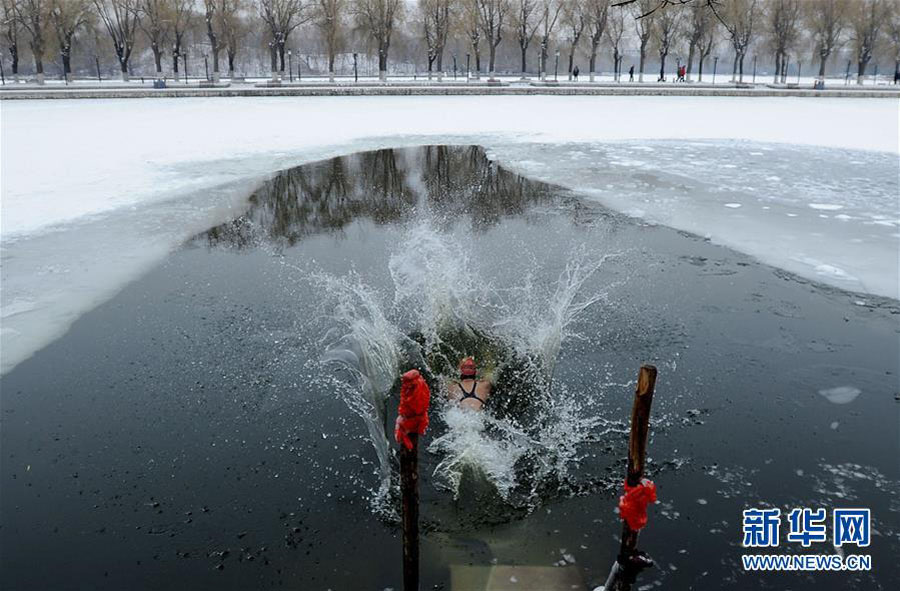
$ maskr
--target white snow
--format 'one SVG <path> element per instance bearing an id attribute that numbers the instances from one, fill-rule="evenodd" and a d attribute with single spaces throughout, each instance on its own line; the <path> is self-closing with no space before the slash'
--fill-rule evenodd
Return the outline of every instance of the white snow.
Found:
<path id="1" fill-rule="evenodd" d="M 900 219 L 895 191 L 885 212 L 885 196 L 896 187 L 868 178 L 873 160 L 883 170 L 885 157 L 896 161 L 898 109 L 894 99 L 667 97 L 458 96 L 454 97 L 309 97 L 7 101 L 0 102 L 0 187 L 0 271 L 2 275 L 2 372 L 6 371 L 63 332 L 77 318 L 155 264 L 190 235 L 233 214 L 255 183 L 272 172 L 302 163 L 359 150 L 437 142 L 482 144 L 501 162 L 530 175 L 581 190 L 606 205 L 660 223 L 691 231 L 795 272 L 851 289 L 897 298 L 897 230 Z M 795 163 L 776 166 L 778 149 L 799 146 L 847 151 L 843 163 L 856 169 L 852 180 L 822 170 L 823 179 L 796 176 Z M 764 203 L 793 218 L 809 204 L 841 205 L 854 220 L 772 218 L 750 204 Z M 720 142 L 747 161 L 718 155 Z M 650 171 L 655 176 L 646 199 L 641 179 Z M 738 195 L 744 208 L 709 207 L 709 203 L 734 204 Z M 681 153 L 682 145 L 696 152 L 694 159 Z M 595 159 L 602 160 L 601 172 L 591 172 Z M 734 140 L 747 142 L 743 148 L 732 146 Z"/>

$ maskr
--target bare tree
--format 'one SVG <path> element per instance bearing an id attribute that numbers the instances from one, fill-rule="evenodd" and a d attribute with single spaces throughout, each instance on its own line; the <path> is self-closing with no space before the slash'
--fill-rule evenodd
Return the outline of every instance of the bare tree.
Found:
<path id="1" fill-rule="evenodd" d="M 888 15 L 887 20 L 888 30 L 891 42 L 891 54 L 895 63 L 893 83 L 896 84 L 900 81 L 900 0 L 889 0 L 887 7 Z"/>
<path id="2" fill-rule="evenodd" d="M 285 69 L 285 51 L 290 34 L 299 26 L 310 19 L 312 15 L 307 11 L 303 0 L 258 0 L 258 7 L 260 16 L 268 28 L 271 70 L 273 81 L 283 77 Z M 396 2 L 400 0 L 360 0 L 359 4 L 383 4 L 391 2 Z"/>
<path id="3" fill-rule="evenodd" d="M 568 79 L 572 79 L 574 63 L 574 55 L 577 47 L 585 28 L 587 21 L 585 11 L 584 0 L 563 0 L 563 20 L 567 33 L 567 40 L 569 45 L 568 58 Z"/>
<path id="4" fill-rule="evenodd" d="M 607 16 L 607 39 L 611 47 L 613 53 L 614 73 L 614 77 L 618 82 L 620 75 L 620 66 L 623 55 L 620 51 L 621 44 L 626 30 L 626 10 L 612 6 Z"/>
<path id="5" fill-rule="evenodd" d="M 120 67 L 123 81 L 129 81 L 129 61 L 134 47 L 138 22 L 137 0 L 93 0 L 99 16 L 112 41 Z"/>
<path id="6" fill-rule="evenodd" d="M 692 2 L 688 10 L 687 22 L 684 31 L 684 37 L 688 47 L 688 54 L 686 66 L 686 80 L 690 82 L 693 69 L 693 63 L 703 40 L 706 37 L 708 29 L 714 26 L 713 21 L 715 17 L 706 4 L 702 2 Z"/>
<path id="7" fill-rule="evenodd" d="M 766 0 L 763 6 L 767 28 L 768 44 L 775 56 L 775 63 L 774 82 L 784 81 L 787 73 L 786 68 L 787 56 L 789 52 L 796 44 L 798 39 L 801 10 L 800 0 Z"/>
<path id="8" fill-rule="evenodd" d="M 490 80 L 495 78 L 496 49 L 502 40 L 504 18 L 508 15 L 509 5 L 507 0 L 476 0 L 478 13 L 478 19 L 484 39 L 487 41 L 489 62 L 488 67 Z"/>
<path id="9" fill-rule="evenodd" d="M 353 9 L 362 28 L 375 39 L 378 48 L 379 66 L 379 76 L 382 81 L 386 80 L 387 72 L 388 54 L 394 29 L 402 14 L 403 3 L 399 0 L 355 0 Z"/>
<path id="10" fill-rule="evenodd" d="M 542 35 L 541 34 L 540 55 L 541 60 L 540 69 L 540 73 L 542 78 L 546 77 L 547 61 L 550 42 L 555 28 L 560 16 L 563 7 L 561 0 L 543 0 L 541 25 Z"/>
<path id="11" fill-rule="evenodd" d="M 533 39 L 540 22 L 541 13 L 538 9 L 540 4 L 539 0 L 511 0 L 510 18 L 511 26 L 515 33 L 514 34 L 520 50 L 522 77 L 526 76 L 527 69 L 526 64 L 528 47 Z"/>
<path id="12" fill-rule="evenodd" d="M 333 83 L 335 73 L 334 64 L 337 51 L 342 40 L 342 15 L 345 8 L 345 0 L 318 0 L 318 7 L 315 21 L 316 25 L 320 30 L 325 41 L 328 65 L 329 79 Z"/>
<path id="13" fill-rule="evenodd" d="M 205 25 L 207 38 L 210 46 L 210 51 L 213 61 L 213 74 L 212 79 L 213 83 L 218 83 L 220 78 L 219 69 L 219 54 L 221 49 L 220 44 L 223 36 L 222 27 L 223 18 L 221 12 L 224 4 L 224 0 L 213 0 L 203 0 Z"/>
<path id="14" fill-rule="evenodd" d="M 56 34 L 64 75 L 67 80 L 71 80 L 71 51 L 76 32 L 88 22 L 91 5 L 90 0 L 51 0 L 50 9 L 50 17 Z"/>
<path id="15" fill-rule="evenodd" d="M 20 26 L 16 8 L 18 0 L 0 0 L 0 6 L 2 6 L 2 17 L 3 33 L 10 56 L 13 76 L 15 81 L 18 82 L 18 66 L 19 60 L 18 45 L 18 41 Z"/>
<path id="16" fill-rule="evenodd" d="M 639 82 L 643 82 L 644 69 L 645 65 L 647 48 L 653 33 L 654 28 L 653 21 L 655 16 L 655 12 L 659 7 L 659 0 L 639 0 L 633 4 L 633 12 L 635 25 L 635 29 L 639 42 L 639 51 L 640 55 L 639 64 Z"/>
<path id="17" fill-rule="evenodd" d="M 248 30 L 247 23 L 244 17 L 247 10 L 247 0 L 220 0 L 221 8 L 219 12 L 221 36 L 224 43 L 228 65 L 228 79 L 235 79 L 235 65 L 239 48 Z"/>
<path id="18" fill-rule="evenodd" d="M 698 82 L 702 82 L 703 69 L 703 65 L 705 61 L 710 55 L 718 40 L 718 36 L 720 23 L 717 19 L 709 19 L 707 28 L 706 26 L 698 41 Z"/>
<path id="19" fill-rule="evenodd" d="M 815 53 L 819 59 L 819 68 L 818 77 L 820 81 L 824 81 L 827 60 L 840 44 L 842 34 L 847 25 L 848 0 L 818 0 L 814 2 L 805 2 L 803 8 L 803 15 L 806 28 L 812 37 Z"/>
<path id="20" fill-rule="evenodd" d="M 854 0 L 850 13 L 851 40 L 856 53 L 858 65 L 857 84 L 862 84 L 867 66 L 872 57 L 885 16 L 885 5 L 884 0 Z"/>
<path id="21" fill-rule="evenodd" d="M 654 13 L 654 40 L 659 54 L 660 64 L 660 71 L 658 81 L 665 81 L 665 67 L 666 59 L 673 45 L 680 34 L 680 22 L 678 9 L 667 6 L 660 10 Z"/>
<path id="22" fill-rule="evenodd" d="M 756 30 L 755 26 L 758 18 L 758 0 L 730 0 L 720 11 L 717 7 L 719 3 L 711 3 L 710 6 L 726 30 L 735 55 L 732 76 L 732 82 L 743 82 L 743 62 Z"/>
<path id="23" fill-rule="evenodd" d="M 33 55 L 35 64 L 36 80 L 38 84 L 44 84 L 43 58 L 45 50 L 45 41 L 46 24 L 49 14 L 49 2 L 45 0 L 18 0 L 15 5 L 19 22 L 30 33 L 30 45 Z"/>
<path id="24" fill-rule="evenodd" d="M 163 48 L 171 26 L 170 13 L 171 6 L 168 0 L 137 0 L 133 5 L 136 15 L 138 25 L 144 32 L 149 42 L 154 58 L 157 78 L 162 78 L 162 58 Z"/>
<path id="25" fill-rule="evenodd" d="M 172 48 L 173 72 L 177 77 L 179 70 L 179 60 L 182 56 L 182 50 L 185 33 L 190 29 L 194 15 L 193 6 L 193 0 L 170 0 L 171 16 L 172 40 L 173 44 Z"/>
<path id="26" fill-rule="evenodd" d="M 590 81 L 593 82 L 596 64 L 596 58 L 597 50 L 606 30 L 608 16 L 609 0 L 584 0 L 583 8 L 587 25 L 590 44 L 589 73 Z"/>
<path id="27" fill-rule="evenodd" d="M 475 73 L 473 77 L 476 79 L 480 78 L 481 66 L 480 45 L 482 29 L 480 23 L 479 0 L 462 0 L 462 27 L 472 51 L 475 62 Z"/>
<path id="28" fill-rule="evenodd" d="M 442 78 L 443 72 L 442 60 L 450 23 L 450 0 L 419 0 L 419 7 L 422 14 L 425 38 L 427 49 L 427 60 L 428 76 L 431 80 L 433 68 L 436 62 L 439 80 Z"/>

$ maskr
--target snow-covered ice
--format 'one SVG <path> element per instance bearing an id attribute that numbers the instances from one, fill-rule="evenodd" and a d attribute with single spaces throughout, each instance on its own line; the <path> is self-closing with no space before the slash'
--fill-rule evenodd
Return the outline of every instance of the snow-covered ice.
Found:
<path id="1" fill-rule="evenodd" d="M 528 175 L 576 189 L 610 207 L 703 236 L 798 274 L 841 287 L 897 298 L 900 215 L 898 204 L 898 108 L 894 99 L 684 97 L 309 97 L 8 101 L 0 103 L 2 198 L 0 223 L 2 274 L 2 372 L 6 371 L 63 332 L 76 319 L 164 257 L 190 235 L 233 214 L 256 183 L 274 171 L 311 161 L 360 150 L 427 143 L 471 143 L 483 145 L 500 162 Z"/>

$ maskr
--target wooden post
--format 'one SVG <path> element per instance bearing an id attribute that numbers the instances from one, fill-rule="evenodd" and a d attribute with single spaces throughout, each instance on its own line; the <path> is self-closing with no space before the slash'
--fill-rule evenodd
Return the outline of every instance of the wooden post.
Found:
<path id="1" fill-rule="evenodd" d="M 418 448 L 418 435 L 410 432 L 409 437 L 412 443 L 412 450 L 407 450 L 405 446 L 400 445 L 400 461 L 402 504 L 403 552 L 403 573 L 404 591 L 419 591 L 419 551 L 418 520 L 419 498 L 417 462 Z"/>
<path id="2" fill-rule="evenodd" d="M 643 477 L 649 428 L 649 419 L 657 372 L 655 366 L 645 365 L 640 368 L 632 409 L 626 480 L 629 487 L 637 486 Z M 637 552 L 638 531 L 632 530 L 623 519 L 620 551 L 604 587 L 606 591 L 625 591 L 630 590 L 637 574 L 642 568 L 652 565 L 652 561 L 647 555 Z"/>

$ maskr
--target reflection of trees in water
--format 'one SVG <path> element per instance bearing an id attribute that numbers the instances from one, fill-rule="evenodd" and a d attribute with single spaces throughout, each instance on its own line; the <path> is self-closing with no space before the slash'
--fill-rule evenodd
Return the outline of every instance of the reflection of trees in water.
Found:
<path id="1" fill-rule="evenodd" d="M 358 218 L 369 219 L 380 225 L 402 221 L 410 217 L 416 205 L 420 204 L 447 221 L 460 216 L 470 216 L 476 229 L 489 227 L 499 222 L 502 217 L 523 214 L 531 205 L 552 200 L 554 191 L 550 186 L 530 181 L 503 169 L 488 160 L 483 150 L 475 146 L 427 146 L 418 148 L 365 152 L 302 166 L 280 173 L 250 197 L 250 209 L 239 218 L 211 229 L 195 239 L 213 246 L 224 245 L 245 248 L 265 242 L 290 246 L 310 235 L 326 232 L 338 232 Z"/>

